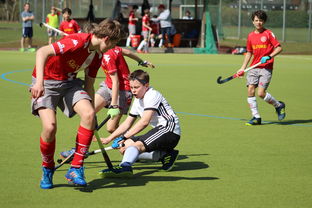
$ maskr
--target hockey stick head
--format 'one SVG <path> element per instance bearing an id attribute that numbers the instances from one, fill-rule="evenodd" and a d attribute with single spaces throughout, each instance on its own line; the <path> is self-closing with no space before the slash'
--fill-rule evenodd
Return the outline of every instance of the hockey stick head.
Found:
<path id="1" fill-rule="evenodd" d="M 220 84 L 222 84 L 222 79 L 221 81 L 222 77 L 223 76 L 219 76 L 217 79 L 217 83 Z"/>
<path id="2" fill-rule="evenodd" d="M 41 21 L 39 24 L 39 25 L 42 29 L 43 24 Z"/>

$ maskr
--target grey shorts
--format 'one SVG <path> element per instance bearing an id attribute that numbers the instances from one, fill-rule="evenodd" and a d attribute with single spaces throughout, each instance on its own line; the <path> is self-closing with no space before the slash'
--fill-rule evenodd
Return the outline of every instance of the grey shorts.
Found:
<path id="1" fill-rule="evenodd" d="M 256 87 L 260 87 L 266 89 L 268 88 L 272 77 L 272 70 L 268 69 L 264 69 L 257 68 L 250 70 L 247 75 L 247 86 L 250 85 L 256 85 Z"/>
<path id="2" fill-rule="evenodd" d="M 122 114 L 126 115 L 128 112 L 131 104 L 132 98 L 133 97 L 131 92 L 129 91 L 120 90 L 119 93 L 119 107 Z M 108 105 L 105 107 L 107 107 L 111 104 L 112 96 L 112 90 L 106 86 L 105 82 L 101 82 L 100 87 L 97 91 L 96 94 L 98 94 L 106 101 Z"/>
<path id="3" fill-rule="evenodd" d="M 132 25 L 130 24 L 128 25 L 129 35 L 135 35 L 136 33 L 136 25 Z"/>
<path id="4" fill-rule="evenodd" d="M 142 31 L 141 33 L 144 39 L 148 39 L 148 37 L 149 31 Z"/>
<path id="5" fill-rule="evenodd" d="M 45 91 L 43 96 L 36 99 L 32 98 L 31 105 L 32 115 L 38 115 L 38 108 L 48 108 L 54 110 L 56 113 L 56 108 L 59 107 L 64 114 L 68 117 L 72 117 L 76 114 L 73 109 L 73 106 L 79 101 L 83 99 L 92 100 L 87 93 L 83 88 L 83 81 L 79 79 L 75 79 L 70 81 L 46 80 L 44 82 L 44 87 Z M 33 76 L 32 81 L 32 87 L 35 83 L 36 79 Z"/>

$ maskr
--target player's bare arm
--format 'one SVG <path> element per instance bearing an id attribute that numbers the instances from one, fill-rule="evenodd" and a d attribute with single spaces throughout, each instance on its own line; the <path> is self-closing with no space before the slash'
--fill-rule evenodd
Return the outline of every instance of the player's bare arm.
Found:
<path id="1" fill-rule="evenodd" d="M 149 124 L 153 115 L 156 112 L 153 110 L 145 110 L 143 114 L 141 119 L 132 127 L 123 135 L 127 138 L 129 138 L 135 135 L 145 129 Z"/>
<path id="2" fill-rule="evenodd" d="M 127 49 L 123 49 L 122 47 L 122 52 L 123 56 L 126 56 L 138 62 L 138 64 L 144 66 L 144 67 L 148 67 L 155 68 L 155 67 L 151 62 L 145 61 L 143 60 L 134 53 L 131 51 Z"/>
<path id="3" fill-rule="evenodd" d="M 272 58 L 276 56 L 280 53 L 282 52 L 282 48 L 279 44 L 279 46 L 275 47 L 273 51 L 270 55 L 271 58 L 272 56 Z"/>
<path id="4" fill-rule="evenodd" d="M 118 105 L 119 88 L 119 81 L 117 72 L 116 72 L 112 74 L 110 74 L 110 75 L 112 82 L 112 98 L 111 105 L 114 106 Z"/>
<path id="5" fill-rule="evenodd" d="M 95 78 L 93 78 L 87 75 L 87 72 L 85 75 L 85 83 L 84 88 L 85 90 L 91 98 L 94 104 L 94 98 L 95 92 L 94 88 Z"/>
<path id="6" fill-rule="evenodd" d="M 50 45 L 46 46 L 45 46 L 39 49 L 36 54 L 36 83 L 32 86 L 31 91 L 32 96 L 33 98 L 37 98 L 41 97 L 44 93 L 44 69 L 45 63 L 48 57 L 55 54 L 53 49 L 52 46 L 48 46 Z"/>
<path id="7" fill-rule="evenodd" d="M 241 72 L 244 71 L 244 70 L 247 66 L 252 56 L 252 53 L 251 52 L 247 52 L 244 58 L 244 59 L 243 63 L 241 67 L 237 72 L 237 74 L 241 74 L 241 76 L 245 75 Z"/>
<path id="8" fill-rule="evenodd" d="M 101 138 L 101 140 L 103 144 L 107 144 L 111 142 L 114 139 L 122 135 L 123 134 L 132 126 L 136 119 L 136 117 L 128 116 L 118 128 L 110 135 L 106 138 Z"/>

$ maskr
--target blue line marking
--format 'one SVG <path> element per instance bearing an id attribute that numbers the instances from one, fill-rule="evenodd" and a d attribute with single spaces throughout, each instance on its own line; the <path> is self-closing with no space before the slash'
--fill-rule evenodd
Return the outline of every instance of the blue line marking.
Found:
<path id="1" fill-rule="evenodd" d="M 177 112 L 175 113 L 181 114 L 195 116 L 205 117 L 221 119 L 233 120 L 244 121 L 248 121 L 245 119 L 229 117 L 215 116 L 211 115 L 199 114 L 183 112 Z M 2 74 L 1 73 L 1 78 L 4 80 L 18 84 L 28 86 L 32 86 L 29 84 L 24 83 L 9 79 L 5 77 L 6 75 L 18 72 L 22 72 L 29 71 L 32 69 L 24 69 L 26 70 L 21 70 L 13 71 Z M 269 124 L 286 125 L 298 126 L 307 127 L 312 127 L 312 125 L 306 124 L 291 123 L 286 121 L 284 122 L 274 122 L 264 121 L 261 123 L 265 124 Z"/>
<path id="2" fill-rule="evenodd" d="M 13 80 L 9 79 L 5 77 L 6 75 L 18 72 L 23 72 L 32 70 L 30 69 L 24 69 L 26 70 L 21 70 L 13 71 L 2 74 L 1 73 L 1 78 L 6 81 L 12 82 L 18 84 L 28 86 L 32 86 L 29 84 L 25 84 L 27 83 L 20 82 Z"/>

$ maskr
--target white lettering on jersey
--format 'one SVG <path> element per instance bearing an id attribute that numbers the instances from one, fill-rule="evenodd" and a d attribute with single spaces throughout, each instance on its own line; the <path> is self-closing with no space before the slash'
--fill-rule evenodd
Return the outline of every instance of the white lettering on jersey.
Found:
<path id="1" fill-rule="evenodd" d="M 74 39 L 72 39 L 72 41 L 75 47 L 78 43 L 78 41 Z"/>
<path id="2" fill-rule="evenodd" d="M 110 55 L 104 55 L 104 59 L 106 62 L 108 64 L 110 60 Z"/>
<path id="3" fill-rule="evenodd" d="M 65 45 L 60 43 L 61 42 L 57 42 L 57 44 L 59 48 L 61 53 L 63 54 L 64 51 L 63 50 L 65 47 Z"/>
<path id="4" fill-rule="evenodd" d="M 114 50 L 114 51 L 118 56 L 119 51 L 120 50 Z"/>

